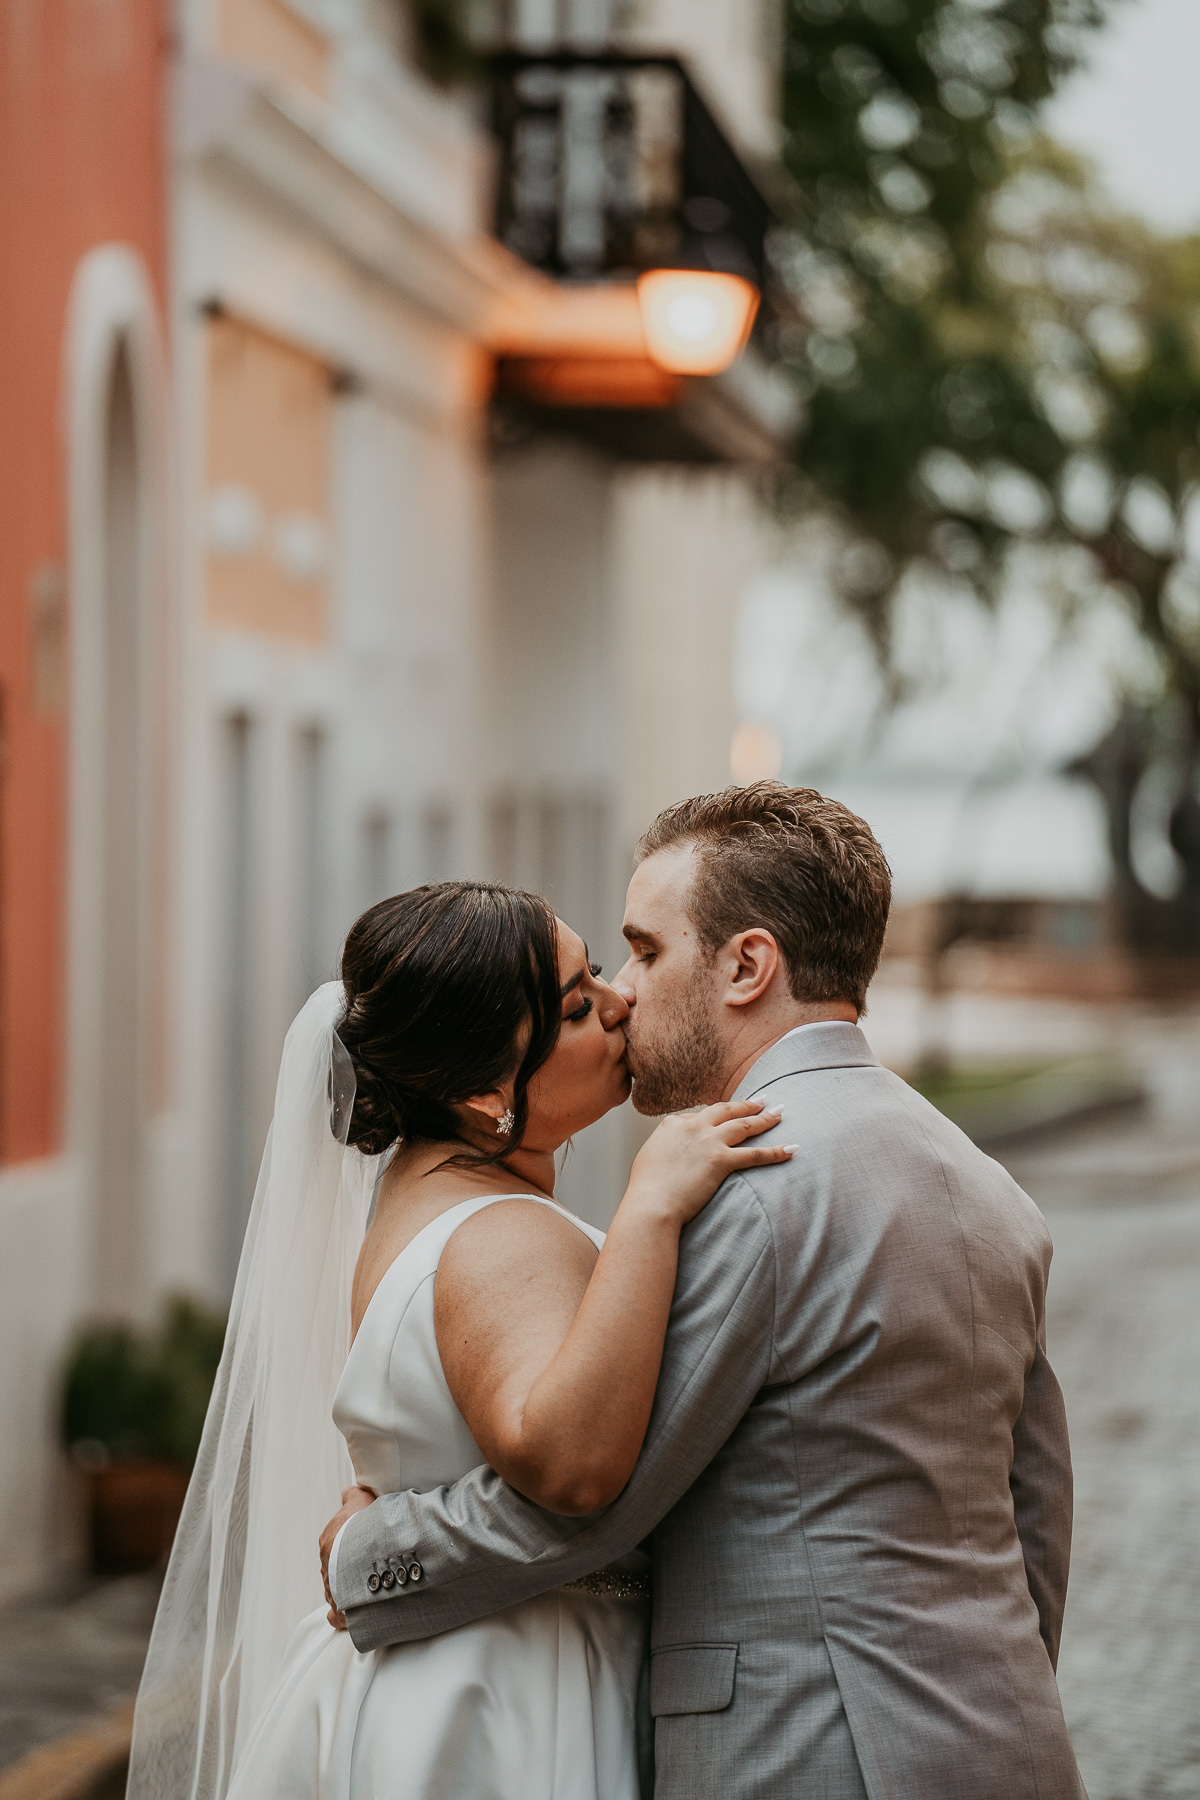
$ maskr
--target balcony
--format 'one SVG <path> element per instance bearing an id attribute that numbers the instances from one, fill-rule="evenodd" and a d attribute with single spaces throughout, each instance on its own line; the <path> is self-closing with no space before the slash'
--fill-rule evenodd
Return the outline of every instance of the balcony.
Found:
<path id="1" fill-rule="evenodd" d="M 797 421 L 794 393 L 771 361 L 770 346 L 778 299 L 768 251 L 773 211 L 677 57 L 565 51 L 495 54 L 488 64 L 491 126 L 499 149 L 494 231 L 504 247 L 559 288 L 559 301 L 525 331 L 499 336 L 492 423 L 501 447 L 546 431 L 576 436 L 624 460 L 688 462 L 771 462 L 784 453 Z M 744 341 L 731 342 L 704 373 L 648 342 L 645 277 L 659 270 L 687 277 L 702 296 L 706 279 L 753 296 L 753 325 Z M 705 301 L 683 294 L 688 321 L 702 320 Z"/>

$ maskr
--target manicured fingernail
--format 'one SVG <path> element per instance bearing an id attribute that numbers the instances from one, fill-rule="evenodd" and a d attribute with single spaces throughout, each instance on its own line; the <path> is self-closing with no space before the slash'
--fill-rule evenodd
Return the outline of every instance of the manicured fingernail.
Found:
<path id="1" fill-rule="evenodd" d="M 801 1146 L 798 1144 L 791 1144 L 789 1145 L 783 1146 L 784 1150 L 788 1152 L 798 1151 Z"/>

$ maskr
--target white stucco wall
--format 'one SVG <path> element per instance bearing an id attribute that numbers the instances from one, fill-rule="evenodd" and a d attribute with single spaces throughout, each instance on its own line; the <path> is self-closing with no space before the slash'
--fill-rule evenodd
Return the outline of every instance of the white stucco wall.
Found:
<path id="1" fill-rule="evenodd" d="M 0 1173 L 0 1319 L 3 1323 L 3 1354 L 0 1358 L 0 1601 L 44 1587 L 62 1584 L 78 1566 L 84 1552 L 78 1480 L 60 1449 L 59 1412 L 64 1349 L 84 1301 L 88 1231 L 82 1172 L 76 1160 L 65 1157 L 27 1164 Z"/>

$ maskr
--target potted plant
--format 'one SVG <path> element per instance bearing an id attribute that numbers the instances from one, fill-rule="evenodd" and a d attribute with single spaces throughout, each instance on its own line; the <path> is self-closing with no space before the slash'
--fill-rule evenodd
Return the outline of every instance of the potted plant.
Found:
<path id="1" fill-rule="evenodd" d="M 204 1418 L 223 1343 L 225 1319 L 184 1296 L 169 1299 L 159 1329 L 143 1334 L 124 1324 L 95 1325 L 77 1335 L 67 1365 L 63 1406 L 63 1434 L 69 1453 L 88 1481 L 93 1563 L 101 1571 L 129 1571 L 154 1566 L 169 1550 L 200 1440 Z"/>

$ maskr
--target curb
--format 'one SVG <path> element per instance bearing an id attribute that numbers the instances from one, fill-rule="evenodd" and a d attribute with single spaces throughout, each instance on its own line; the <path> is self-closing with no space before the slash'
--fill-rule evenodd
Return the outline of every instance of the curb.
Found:
<path id="1" fill-rule="evenodd" d="M 0 1800 L 121 1800 L 125 1792 L 133 1725 L 134 1705 L 130 1701 L 109 1712 L 101 1713 L 76 1730 L 33 1749 L 0 1773 Z"/>

